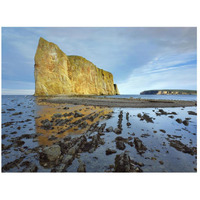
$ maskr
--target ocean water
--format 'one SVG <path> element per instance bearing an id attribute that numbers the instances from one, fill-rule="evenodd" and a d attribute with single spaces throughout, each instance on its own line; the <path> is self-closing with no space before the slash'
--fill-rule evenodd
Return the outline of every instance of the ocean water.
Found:
<path id="1" fill-rule="evenodd" d="M 93 153 L 85 152 L 80 153 L 79 157 L 75 158 L 70 166 L 65 170 L 68 172 L 76 172 L 79 165 L 79 160 L 83 161 L 86 165 L 86 172 L 99 172 L 110 171 L 110 166 L 115 164 L 115 157 L 125 151 L 128 151 L 132 160 L 145 164 L 140 168 L 145 172 L 195 172 L 197 165 L 197 156 L 180 151 L 170 145 L 170 140 L 175 140 L 179 141 L 190 148 L 197 148 L 197 115 L 189 115 L 188 111 L 198 112 L 196 107 L 161 108 L 167 112 L 175 112 L 174 118 L 170 118 L 169 115 L 165 115 L 157 116 L 156 113 L 159 112 L 159 108 L 100 108 L 96 106 L 87 106 L 60 104 L 53 104 L 41 103 L 39 98 L 30 95 L 26 96 L 22 95 L 6 95 L 2 97 L 2 144 L 8 147 L 9 145 L 12 147 L 2 151 L 2 166 L 3 166 L 20 158 L 24 159 L 19 164 L 7 170 L 9 172 L 21 172 L 24 168 L 23 162 L 31 162 L 38 166 L 38 172 L 50 172 L 52 168 L 44 167 L 40 159 L 39 152 L 30 152 L 33 148 L 52 145 L 52 141 L 49 141 L 49 137 L 52 135 L 56 136 L 58 141 L 67 136 L 78 137 L 85 133 L 85 129 L 70 129 L 62 134 L 57 134 L 63 127 L 59 127 L 52 130 L 47 130 L 41 129 L 41 120 L 50 119 L 54 114 L 59 113 L 72 112 L 76 110 L 86 115 L 91 111 L 101 113 L 100 117 L 96 119 L 100 125 L 106 122 L 106 128 L 112 126 L 114 130 L 118 126 L 119 120 L 119 113 L 123 112 L 122 123 L 122 133 L 118 135 L 113 132 L 107 132 L 100 138 L 104 139 L 105 143 L 100 145 Z M 133 143 L 134 137 L 138 137 L 147 148 L 147 151 L 142 155 L 138 153 L 134 145 L 125 144 L 125 150 L 121 150 L 117 149 L 115 139 L 119 136 L 125 138 L 130 137 Z M 117 98 L 128 98 L 132 97 L 136 98 L 148 96 L 152 98 L 161 97 L 170 98 L 172 96 L 182 100 L 188 98 L 195 100 L 195 95 L 170 95 L 118 95 Z M 21 138 L 24 143 L 21 147 L 13 146 L 13 141 L 25 134 L 38 134 L 37 138 Z M 138 117 L 138 113 L 143 114 L 145 113 L 153 119 L 153 123 L 146 122 Z M 187 126 L 176 121 L 177 117 L 184 121 L 187 117 L 189 123 Z M 104 154 L 107 148 L 116 150 L 116 153 L 109 155 Z M 112 116 L 109 120 L 101 118 L 104 114 L 112 112 Z M 8 121 L 12 125 L 5 126 Z M 69 106 L 69 111 L 63 108 Z M 15 115 L 16 112 L 22 112 L 18 115 Z M 129 118 L 125 117 L 129 112 Z M 98 134 L 94 131 L 93 135 Z M 130 125 L 126 125 L 129 121 Z M 163 164 L 159 164 L 161 160 Z M 165 133 L 161 131 L 163 129 Z"/>
<path id="2" fill-rule="evenodd" d="M 115 98 L 134 98 L 138 99 L 136 98 L 145 99 L 155 99 L 170 100 L 177 100 L 192 101 L 197 101 L 197 95 L 139 95 L 134 94 L 130 95 L 120 95 L 106 96 L 104 97 Z"/>

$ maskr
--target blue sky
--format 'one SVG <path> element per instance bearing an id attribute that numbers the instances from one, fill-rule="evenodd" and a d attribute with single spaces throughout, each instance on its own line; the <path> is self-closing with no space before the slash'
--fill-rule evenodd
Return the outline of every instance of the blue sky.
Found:
<path id="1" fill-rule="evenodd" d="M 196 28 L 166 28 L 162 27 L 158 28 L 138 28 L 134 27 L 124 28 L 28 28 L 30 27 L 10 28 L 4 27 L 2 30 L 2 94 L 34 94 L 34 57 L 40 37 L 56 44 L 68 55 L 79 55 L 84 57 L 92 62 L 98 67 L 108 71 L 112 73 L 114 77 L 114 81 L 117 85 L 121 94 L 139 94 L 142 90 L 159 89 L 197 89 L 197 37 Z"/>

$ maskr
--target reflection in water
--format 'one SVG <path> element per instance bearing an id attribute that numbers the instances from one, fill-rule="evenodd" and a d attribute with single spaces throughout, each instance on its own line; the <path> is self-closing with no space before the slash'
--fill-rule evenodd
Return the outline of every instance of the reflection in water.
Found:
<path id="1" fill-rule="evenodd" d="M 35 120 L 36 130 L 37 133 L 42 134 L 38 137 L 38 141 L 40 145 L 50 145 L 59 140 L 67 136 L 68 135 L 79 135 L 87 132 L 91 125 L 105 118 L 108 114 L 113 112 L 111 108 L 103 108 L 95 106 L 72 105 L 68 105 L 64 104 L 55 104 L 51 103 L 51 104 L 43 102 L 38 98 L 37 101 L 38 108 L 37 111 L 37 116 Z M 52 121 L 52 129 L 46 130 L 43 127 L 42 120 L 46 120 L 47 118 L 51 123 Z M 62 120 L 67 119 L 71 120 L 70 121 L 61 126 L 57 125 L 56 124 L 56 119 Z M 58 113 L 62 115 L 61 117 L 54 119 L 53 115 Z M 83 115 L 80 117 L 73 117 L 76 112 L 80 113 Z M 53 141 L 49 140 L 49 139 L 52 135 L 53 136 L 57 137 Z M 84 122 L 85 127 L 80 127 L 80 124 Z M 72 116 L 68 116 L 66 115 L 70 115 L 71 112 Z M 90 118 L 88 117 L 93 116 Z"/>
<path id="2" fill-rule="evenodd" d="M 197 141 L 197 107 L 173 108 L 134 108 L 113 108 L 113 109 L 89 106 L 79 106 L 62 104 L 47 104 L 39 101 L 41 99 L 31 96 L 3 96 L 2 101 L 2 172 L 36 171 L 41 172 L 60 171 L 77 172 L 81 161 L 85 164 L 87 172 L 97 172 L 114 171 L 116 166 L 122 162 L 115 162 L 117 158 L 123 162 L 125 167 L 129 164 L 129 158 L 126 152 L 128 152 L 133 164 L 140 167 L 145 172 L 197 172 L 197 157 L 196 153 Z M 46 159 L 45 148 L 51 150 L 51 143 L 57 142 L 54 148 L 59 145 L 61 150 L 61 154 L 57 160 L 51 163 Z M 148 149 L 142 154 L 138 153 L 142 146 L 142 144 Z M 43 119 L 49 122 L 51 127 L 44 127 Z M 181 119 L 183 123 L 178 123 L 176 119 Z M 57 123 L 59 120 L 66 123 Z M 75 135 L 71 137 L 65 137 L 68 135 Z M 71 112 L 72 116 L 66 116 Z M 49 145 L 48 148 L 41 145 Z M 57 152 L 53 150 L 53 155 Z"/>

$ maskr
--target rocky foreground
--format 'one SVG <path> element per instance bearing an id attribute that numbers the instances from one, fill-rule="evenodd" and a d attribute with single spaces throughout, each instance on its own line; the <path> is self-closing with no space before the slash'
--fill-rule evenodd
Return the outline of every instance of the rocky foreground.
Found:
<path id="1" fill-rule="evenodd" d="M 3 120 L 2 127 L 2 172 L 35 172 L 39 171 L 60 172 L 74 171 L 81 172 L 93 171 L 116 172 L 132 172 L 153 171 L 187 171 L 192 169 L 187 166 L 194 166 L 192 171 L 196 171 L 196 160 L 197 156 L 196 139 L 196 132 L 192 132 L 195 128 L 194 120 L 197 114 L 194 110 L 186 110 L 188 117 L 184 117 L 175 112 L 162 109 L 154 109 L 151 114 L 140 112 L 135 115 L 129 111 L 115 110 L 89 106 L 74 106 L 63 104 L 59 105 L 53 104 L 44 104 L 42 108 L 36 115 L 26 116 L 27 110 L 21 110 L 10 107 L 2 111 Z M 162 123 L 158 126 L 159 118 L 171 123 L 175 129 L 169 132 L 168 127 Z M 5 115 L 9 116 L 10 121 L 5 121 Z M 18 104 L 18 108 L 22 108 L 22 104 Z M 31 109 L 30 105 L 25 106 Z M 180 111 L 184 112 L 184 107 Z M 36 129 L 33 129 L 33 123 Z"/>

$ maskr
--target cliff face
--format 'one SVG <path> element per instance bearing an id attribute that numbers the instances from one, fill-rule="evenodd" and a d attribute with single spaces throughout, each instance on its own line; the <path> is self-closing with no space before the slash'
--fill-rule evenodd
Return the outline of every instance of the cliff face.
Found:
<path id="1" fill-rule="evenodd" d="M 197 91 L 193 90 L 146 90 L 148 91 L 144 91 L 139 94 L 143 95 L 196 95 L 197 93 Z"/>
<path id="2" fill-rule="evenodd" d="M 83 95 L 90 95 L 88 94 L 97 95 L 114 95 L 119 93 L 117 86 L 114 86 L 113 78 L 112 74 L 108 72 L 98 68 L 92 63 L 84 58 L 79 56 L 68 56 L 61 51 L 58 46 L 52 43 L 48 42 L 42 38 L 40 38 L 37 50 L 35 56 L 35 73 L 34 71 L 35 79 L 35 96 L 43 96 L 63 94 L 70 95 L 76 94 Z"/>

